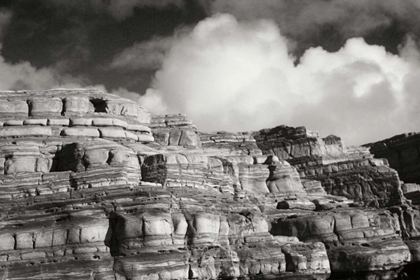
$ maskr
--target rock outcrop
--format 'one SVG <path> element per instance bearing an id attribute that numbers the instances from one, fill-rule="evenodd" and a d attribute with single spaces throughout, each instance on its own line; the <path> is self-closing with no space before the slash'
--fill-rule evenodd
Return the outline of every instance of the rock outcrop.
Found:
<path id="1" fill-rule="evenodd" d="M 374 159 L 366 147 L 346 148 L 338 136 L 322 138 L 303 127 L 294 128 L 283 126 L 255 132 L 231 133 L 225 132 L 201 133 L 185 115 L 151 116 L 147 110 L 126 99 L 92 90 L 61 90 L 0 92 L 0 279 L 226 279 L 243 278 L 322 279 L 360 276 L 386 280 L 396 278 L 408 264 L 420 262 L 419 221 L 418 210 L 404 197 L 419 191 L 418 185 L 402 185 L 397 172 L 389 167 L 386 160 Z"/>
<path id="2" fill-rule="evenodd" d="M 370 148 L 370 152 L 377 157 L 387 159 L 391 167 L 398 171 L 401 179 L 402 180 L 407 183 L 420 183 L 420 159 L 419 155 L 420 141 L 420 134 L 414 133 L 408 133 L 399 135 L 380 141 L 374 143 L 366 144 L 366 146 Z"/>
<path id="3" fill-rule="evenodd" d="M 410 249 L 412 256 L 412 264 L 407 268 L 413 275 L 420 275 L 420 270 L 416 264 L 420 259 L 420 237 L 418 220 L 420 216 L 419 205 L 420 207 L 420 186 L 417 184 L 420 183 L 420 174 L 419 170 L 420 166 L 419 152 L 420 142 L 419 133 L 407 133 L 399 135 L 377 142 L 364 145 L 369 148 L 371 153 L 377 158 L 385 158 L 389 163 L 389 165 L 397 171 L 402 181 L 402 189 L 404 196 L 413 207 L 392 207 L 391 210 L 395 213 L 400 216 L 400 222 L 402 229 L 402 235 L 404 240 Z"/>
<path id="4" fill-rule="evenodd" d="M 152 130 L 156 143 L 162 146 L 175 146 L 195 148 L 200 148 L 201 144 L 200 137 L 194 124 L 184 115 L 179 114 L 177 115 L 167 115 L 163 116 L 157 115 L 152 116 L 151 122 L 149 126 Z"/>

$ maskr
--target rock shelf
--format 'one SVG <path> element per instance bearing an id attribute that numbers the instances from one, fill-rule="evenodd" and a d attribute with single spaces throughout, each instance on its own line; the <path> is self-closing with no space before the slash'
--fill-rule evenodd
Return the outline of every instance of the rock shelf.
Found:
<path id="1" fill-rule="evenodd" d="M 231 133 L 227 132 L 201 133 L 185 115 L 152 116 L 148 111 L 129 100 L 94 90 L 76 90 L 57 89 L 46 91 L 0 91 L 0 279 L 138 279 L 147 280 L 180 279 L 326 279 L 333 277 L 350 278 L 357 274 L 374 279 L 394 279 L 407 267 L 420 261 L 419 216 L 416 197 L 420 189 L 418 185 L 401 183 L 398 172 L 388 166 L 388 161 L 374 158 L 366 147 L 346 147 L 339 137 L 331 135 L 322 139 L 315 131 L 284 126 L 252 132 Z"/>

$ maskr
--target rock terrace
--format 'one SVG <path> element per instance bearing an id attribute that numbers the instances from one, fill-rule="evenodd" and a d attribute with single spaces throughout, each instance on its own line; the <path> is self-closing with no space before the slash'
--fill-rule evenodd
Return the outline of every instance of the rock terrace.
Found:
<path id="1" fill-rule="evenodd" d="M 46 91 L 0 91 L 0 279 L 139 279 L 143 280 L 178 279 L 233 279 L 240 278 L 317 279 L 363 277 L 367 279 L 394 279 L 410 273 L 420 260 L 419 213 L 416 203 L 420 187 L 415 184 L 403 184 L 386 159 L 374 158 L 367 147 L 345 147 L 340 138 L 333 135 L 323 138 L 303 127 L 280 126 L 254 132 L 232 133 L 227 132 L 201 133 L 185 115 L 152 116 L 146 109 L 129 100 L 94 90 L 75 90 L 58 89 Z"/>

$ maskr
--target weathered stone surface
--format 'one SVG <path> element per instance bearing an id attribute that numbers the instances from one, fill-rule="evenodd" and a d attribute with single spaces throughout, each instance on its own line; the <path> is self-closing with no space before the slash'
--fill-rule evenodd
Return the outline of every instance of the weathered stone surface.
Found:
<path id="1" fill-rule="evenodd" d="M 27 119 L 23 121 L 23 125 L 37 125 L 46 126 L 48 122 L 48 119 Z"/>
<path id="2" fill-rule="evenodd" d="M 416 207 L 420 190 L 418 185 L 401 183 L 397 173 L 383 160 L 373 158 L 365 147 L 346 148 L 339 137 L 331 135 L 324 138 L 302 127 L 292 128 L 283 126 L 256 132 L 231 133 L 227 132 L 200 133 L 185 115 L 152 116 L 134 102 L 93 90 L 57 90 L 48 91 L 0 92 L 0 105 L 0 116 L 0 276 L 4 279 L 248 279 L 325 279 L 354 273 L 375 279 L 394 279 L 404 265 L 414 265 L 420 261 L 420 214 Z"/>
<path id="3" fill-rule="evenodd" d="M 14 117 L 27 117 L 29 113 L 29 110 L 28 105 L 26 101 L 16 100 L 10 100 L 6 99 L 7 95 L 2 95 L 4 96 L 0 96 L 0 116 L 1 118 Z"/>
<path id="4" fill-rule="evenodd" d="M 47 127 L 36 126 L 26 127 L 18 126 L 16 127 L 1 127 L 0 130 L 0 137 L 11 137 L 9 138 L 16 137 L 40 136 L 43 137 L 52 135 L 52 132 L 51 128 Z"/>
<path id="5" fill-rule="evenodd" d="M 397 217 L 383 211 L 379 212 L 364 210 L 347 210 L 343 211 L 337 211 L 293 218 L 287 217 L 279 219 L 273 224 L 272 233 L 282 235 L 295 236 L 304 241 L 322 241 L 326 245 L 331 264 L 332 270 L 337 272 L 348 271 L 352 269 L 363 271 L 387 270 L 398 267 L 409 262 L 411 258 L 407 246 L 399 237 L 398 233 L 400 229 Z"/>
<path id="6" fill-rule="evenodd" d="M 420 183 L 420 160 L 419 155 L 420 139 L 420 135 L 416 133 L 409 133 L 398 135 L 375 143 L 365 144 L 369 147 L 371 152 L 375 157 L 387 159 L 391 167 L 397 170 L 402 180 L 407 183 Z"/>
<path id="7" fill-rule="evenodd" d="M 153 116 L 151 122 L 150 126 L 152 129 L 153 135 L 157 143 L 161 145 L 179 146 L 184 147 L 196 148 L 200 148 L 201 146 L 200 134 L 196 130 L 196 128 L 190 120 L 185 116 L 180 114 L 178 115 Z"/>
<path id="8" fill-rule="evenodd" d="M 66 97 L 63 99 L 64 107 L 64 112 L 66 116 L 79 116 L 94 112 L 94 107 L 92 103 L 89 100 L 88 96 L 79 96 L 75 95 L 77 96 L 70 96 Z"/>
<path id="9" fill-rule="evenodd" d="M 251 134 L 247 132 L 241 133 L 218 132 L 216 133 L 201 133 L 201 140 L 203 148 L 207 153 L 213 153 L 217 155 L 247 155 L 258 156 L 262 155 L 261 150 L 257 147 L 256 142 L 254 138 Z"/>
<path id="10" fill-rule="evenodd" d="M 30 99 L 28 100 L 29 108 L 29 115 L 33 117 L 55 116 L 60 116 L 63 110 L 63 102 L 60 98 L 54 97 L 56 98 L 36 98 Z"/>
<path id="11" fill-rule="evenodd" d="M 72 127 L 70 128 L 66 128 L 62 130 L 62 135 L 64 136 L 83 137 L 88 137 L 99 138 L 101 135 L 98 129 L 94 128 L 76 127 Z"/>
<path id="12" fill-rule="evenodd" d="M 50 126 L 69 126 L 70 124 L 70 120 L 68 119 L 50 119 L 52 118 L 48 119 L 47 125 Z"/>
<path id="13" fill-rule="evenodd" d="M 372 158 L 366 148 L 346 148 L 340 138 L 331 135 L 322 139 L 314 132 L 309 131 L 303 127 L 294 128 L 284 126 L 280 126 L 275 128 L 263 130 L 254 133 L 257 145 L 262 150 L 263 154 L 271 154 L 288 161 L 299 170 L 301 178 L 320 181 L 327 193 L 342 196 L 374 207 L 398 205 L 403 199 L 398 173 L 389 167 L 386 160 Z"/>

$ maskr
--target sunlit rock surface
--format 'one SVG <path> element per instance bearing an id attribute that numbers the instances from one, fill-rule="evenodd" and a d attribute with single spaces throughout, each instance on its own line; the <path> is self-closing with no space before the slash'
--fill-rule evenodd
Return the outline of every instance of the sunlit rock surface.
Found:
<path id="1" fill-rule="evenodd" d="M 231 133 L 227 132 L 201 133 L 185 115 L 151 116 L 147 110 L 126 99 L 92 90 L 58 90 L 0 92 L 0 273 L 1 279 L 222 279 L 250 278 L 305 279 L 342 279 L 356 275 L 373 279 L 393 279 L 406 272 L 403 267 L 420 262 L 419 211 L 404 195 L 415 197 L 419 185 L 401 184 L 397 172 L 389 167 L 386 160 L 375 159 L 365 147 L 346 148 L 338 136 L 321 137 L 303 127 L 292 128 L 284 126 L 253 132 Z"/>

